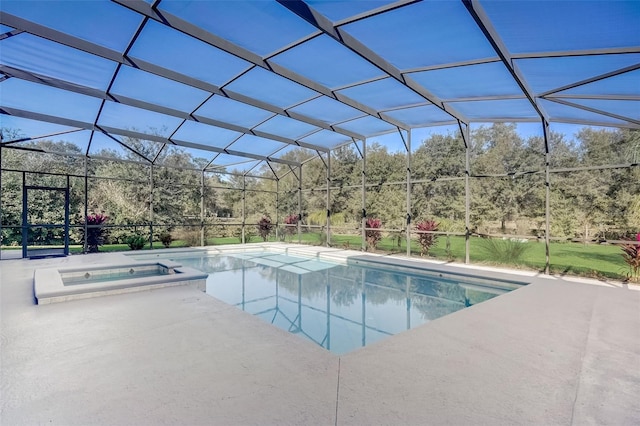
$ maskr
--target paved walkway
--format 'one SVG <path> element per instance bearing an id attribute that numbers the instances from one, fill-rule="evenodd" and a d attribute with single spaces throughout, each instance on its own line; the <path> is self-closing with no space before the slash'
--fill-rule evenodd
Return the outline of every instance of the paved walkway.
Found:
<path id="1" fill-rule="evenodd" d="M 0 261 L 1 333 L 1 424 L 98 424 L 265 425 L 488 424 L 582 425 L 595 424 L 631 425 L 640 423 L 640 291 L 554 279 L 530 278 L 533 284 L 340 357 L 189 287 L 177 287 L 39 306 L 33 302 L 32 281 L 34 268 L 82 262 L 99 263 L 101 254 L 57 259 Z"/>

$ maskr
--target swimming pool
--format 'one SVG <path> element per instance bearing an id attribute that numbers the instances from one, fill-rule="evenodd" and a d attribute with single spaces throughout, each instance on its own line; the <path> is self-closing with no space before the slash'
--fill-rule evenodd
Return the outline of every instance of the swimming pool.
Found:
<path id="1" fill-rule="evenodd" d="M 166 258 L 208 273 L 205 290 L 207 294 L 259 317 L 265 321 L 309 340 L 337 354 L 345 353 L 521 287 L 522 283 L 435 272 L 362 262 L 335 263 L 320 259 L 269 251 L 212 254 L 205 252 L 197 253 L 173 254 Z"/>

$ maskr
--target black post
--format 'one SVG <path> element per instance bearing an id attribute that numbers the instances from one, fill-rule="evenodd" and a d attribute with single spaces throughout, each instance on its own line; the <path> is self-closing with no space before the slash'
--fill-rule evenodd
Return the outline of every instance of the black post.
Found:
<path id="1" fill-rule="evenodd" d="M 65 204 L 65 212 L 64 235 L 64 252 L 65 256 L 69 256 L 69 235 L 70 225 L 69 202 L 69 198 L 70 178 L 68 174 L 66 177 Z"/>
<path id="2" fill-rule="evenodd" d="M 23 170 L 22 175 L 23 202 L 22 205 L 23 205 L 22 218 L 22 258 L 27 258 L 27 250 L 28 238 L 27 234 L 28 230 L 27 219 L 28 218 L 27 213 L 27 189 L 25 184 L 26 182 L 26 174 Z"/>

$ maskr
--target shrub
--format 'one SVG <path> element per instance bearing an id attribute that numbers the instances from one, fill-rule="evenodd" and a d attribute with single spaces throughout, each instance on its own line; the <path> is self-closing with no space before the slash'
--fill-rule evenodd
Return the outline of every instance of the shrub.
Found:
<path id="1" fill-rule="evenodd" d="M 620 245 L 623 252 L 622 256 L 629 267 L 630 271 L 631 278 L 635 277 L 636 279 L 640 278 L 640 232 L 636 236 L 635 240 L 637 244 L 629 243 Z"/>
<path id="2" fill-rule="evenodd" d="M 162 232 L 159 236 L 159 238 L 161 242 L 165 248 L 169 248 L 171 244 L 173 241 L 173 237 L 171 233 L 166 231 Z"/>
<path id="3" fill-rule="evenodd" d="M 244 238 L 244 242 L 246 243 L 250 243 L 251 241 L 256 235 L 254 232 L 252 227 L 245 227 Z M 235 237 L 237 237 L 239 242 L 241 243 L 243 242 L 242 235 L 242 227 L 237 227 L 234 231 L 233 233 Z"/>
<path id="4" fill-rule="evenodd" d="M 269 217 L 265 216 L 263 216 L 260 220 L 257 225 L 258 232 L 260 236 L 266 242 L 273 229 L 274 226 Z"/>
<path id="5" fill-rule="evenodd" d="M 368 218 L 366 222 L 365 236 L 368 247 L 375 250 L 381 239 L 382 235 L 380 229 L 382 224 L 380 219 L 374 218 Z"/>
<path id="6" fill-rule="evenodd" d="M 307 215 L 307 221 L 309 225 L 318 225 L 322 226 L 326 225 L 327 221 L 327 210 L 315 210 Z M 347 221 L 347 217 L 344 212 L 337 212 L 331 213 L 330 220 L 330 225 L 335 226 L 344 225 Z"/>
<path id="7" fill-rule="evenodd" d="M 421 247 L 421 256 L 427 255 L 429 250 L 435 243 L 438 237 L 436 234 L 426 233 L 418 233 L 418 241 Z M 438 231 L 439 224 L 433 220 L 427 220 L 416 223 L 416 229 L 423 232 L 434 231 Z"/>
<path id="8" fill-rule="evenodd" d="M 465 232 L 465 225 L 464 220 L 458 220 L 446 218 L 438 218 L 438 230 L 445 232 Z"/>
<path id="9" fill-rule="evenodd" d="M 251 227 L 246 227 L 245 230 L 245 241 L 246 243 L 250 243 L 256 236 L 255 230 Z"/>
<path id="10" fill-rule="evenodd" d="M 330 223 L 332 226 L 336 226 L 343 225 L 347 223 L 347 217 L 345 213 L 343 212 L 336 212 L 331 214 L 330 219 Z"/>
<path id="11" fill-rule="evenodd" d="M 488 238 L 483 238 L 480 243 L 481 248 L 487 253 L 493 262 L 508 264 L 517 264 L 520 260 L 521 257 L 530 247 L 527 242 L 523 242 L 516 239 L 512 239 L 500 240 Z"/>
<path id="12" fill-rule="evenodd" d="M 126 243 L 130 248 L 132 250 L 141 250 L 145 246 L 147 241 L 145 237 L 143 235 L 139 234 L 133 234 L 126 238 Z"/>
<path id="13" fill-rule="evenodd" d="M 307 217 L 307 223 L 310 225 L 322 225 L 326 224 L 326 210 L 317 210 L 310 212 Z"/>
<path id="14" fill-rule="evenodd" d="M 86 242 L 89 253 L 95 253 L 99 251 L 99 246 L 103 244 L 106 236 L 106 230 L 102 225 L 109 219 L 106 215 L 99 213 L 95 213 L 87 216 L 85 222 L 88 226 L 86 232 Z"/>
<path id="15" fill-rule="evenodd" d="M 196 247 L 201 245 L 201 234 L 199 230 L 190 228 L 186 228 L 181 234 L 181 238 L 185 243 L 189 247 Z"/>

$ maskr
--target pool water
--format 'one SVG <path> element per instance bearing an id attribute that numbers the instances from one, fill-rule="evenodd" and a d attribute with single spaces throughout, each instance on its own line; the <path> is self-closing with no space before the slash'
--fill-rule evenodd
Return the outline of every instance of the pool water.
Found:
<path id="1" fill-rule="evenodd" d="M 267 252 L 245 253 L 223 255 L 191 254 L 187 257 L 174 256 L 170 259 L 208 273 L 205 293 L 261 318 L 265 321 L 309 340 L 337 354 L 345 353 L 505 293 L 522 285 L 515 283 L 497 282 L 475 277 L 442 276 L 438 273 L 424 273 L 393 271 L 371 267 L 339 264 L 307 258 Z"/>

